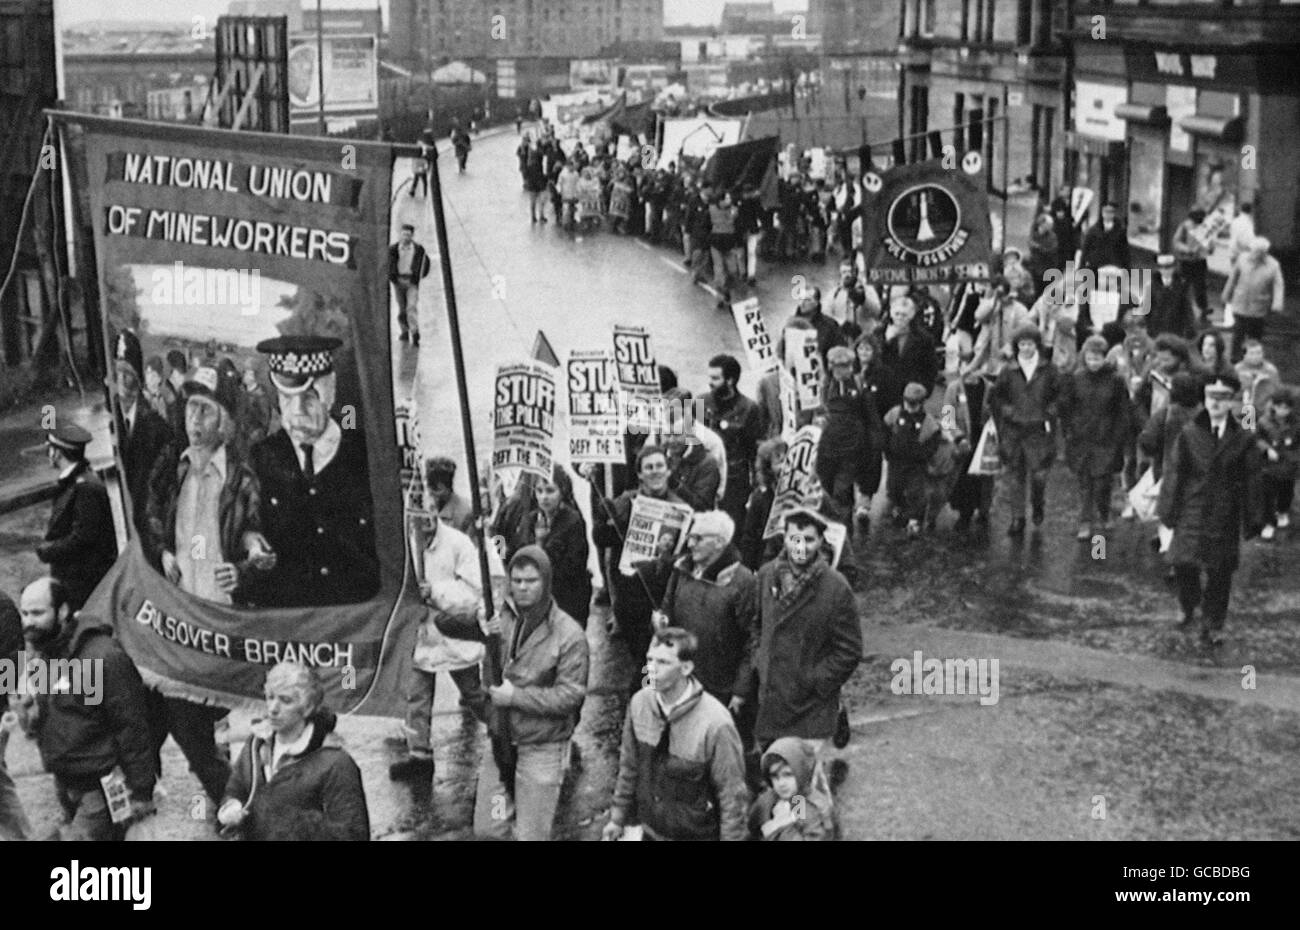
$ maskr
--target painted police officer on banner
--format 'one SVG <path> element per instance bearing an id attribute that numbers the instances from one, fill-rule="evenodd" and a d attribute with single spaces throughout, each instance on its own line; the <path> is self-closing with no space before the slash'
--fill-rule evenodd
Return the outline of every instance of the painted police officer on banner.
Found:
<path id="1" fill-rule="evenodd" d="M 276 556 L 273 568 L 255 573 L 246 588 L 250 603 L 260 607 L 310 607 L 362 602 L 376 595 L 379 587 L 379 564 L 376 551 L 371 492 L 364 435 L 349 416 L 342 424 L 330 414 L 335 402 L 336 378 L 333 354 L 342 341 L 331 337 L 294 335 L 258 342 L 256 350 L 267 355 L 271 378 L 279 397 L 282 428 L 254 445 L 249 460 L 261 488 L 261 531 Z"/>

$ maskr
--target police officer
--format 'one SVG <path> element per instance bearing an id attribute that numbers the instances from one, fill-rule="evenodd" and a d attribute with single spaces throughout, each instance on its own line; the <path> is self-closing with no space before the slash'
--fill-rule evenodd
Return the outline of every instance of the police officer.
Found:
<path id="1" fill-rule="evenodd" d="M 329 414 L 335 400 L 336 380 L 332 352 L 342 344 L 337 338 L 313 336 L 282 336 L 259 343 L 256 350 L 268 355 L 271 378 L 278 392 L 283 428 L 252 446 L 250 463 L 260 483 L 262 533 L 277 557 L 272 568 L 252 573 L 246 590 L 250 603 L 265 607 L 322 606 L 365 601 L 377 594 L 379 579 L 365 441 L 360 429 L 343 427 Z"/>
<path id="2" fill-rule="evenodd" d="M 116 539 L 107 490 L 85 458 L 85 448 L 92 438 L 86 430 L 73 423 L 48 432 L 46 438 L 50 465 L 59 471 L 58 487 L 46 535 L 36 551 L 39 559 L 50 566 L 50 573 L 65 586 L 69 608 L 74 612 L 80 609 L 91 592 L 108 571 L 117 557 Z"/>

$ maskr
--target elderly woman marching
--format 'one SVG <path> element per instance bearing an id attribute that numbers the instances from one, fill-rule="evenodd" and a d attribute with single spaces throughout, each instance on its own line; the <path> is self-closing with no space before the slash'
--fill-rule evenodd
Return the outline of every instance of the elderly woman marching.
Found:
<path id="1" fill-rule="evenodd" d="M 1121 464 L 1132 429 L 1128 389 L 1123 378 L 1107 358 L 1107 344 L 1102 336 L 1090 336 L 1083 344 L 1079 368 L 1064 382 L 1060 410 L 1063 429 L 1066 437 L 1067 462 L 1078 480 L 1080 511 L 1077 539 L 1087 542 L 1098 528 L 1108 528 L 1111 518 L 1111 498 L 1115 474 Z"/>
<path id="2" fill-rule="evenodd" d="M 368 810 L 359 768 L 334 735 L 335 714 L 323 706 L 324 690 L 314 670 L 300 663 L 284 662 L 272 667 L 265 680 L 267 717 L 254 723 L 254 733 L 246 743 L 233 770 L 217 818 L 222 827 L 249 840 L 369 840 Z"/>

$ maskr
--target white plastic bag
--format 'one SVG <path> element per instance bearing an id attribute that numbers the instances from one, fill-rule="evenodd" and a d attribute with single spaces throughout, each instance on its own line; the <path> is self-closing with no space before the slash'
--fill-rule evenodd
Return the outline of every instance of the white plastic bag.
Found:
<path id="1" fill-rule="evenodd" d="M 1150 522 L 1155 520 L 1161 482 L 1154 479 L 1152 469 L 1147 469 L 1128 493 L 1129 504 L 1133 507 L 1137 519 L 1143 522 Z"/>

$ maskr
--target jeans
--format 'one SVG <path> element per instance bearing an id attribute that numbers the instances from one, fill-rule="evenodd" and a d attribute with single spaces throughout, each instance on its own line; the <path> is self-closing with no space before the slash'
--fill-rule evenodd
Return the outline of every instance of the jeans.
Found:
<path id="1" fill-rule="evenodd" d="M 733 278 L 735 266 L 734 257 L 734 250 L 730 248 L 723 249 L 716 246 L 711 246 L 710 250 L 713 266 L 715 287 L 725 295 L 729 291 Z"/>
<path id="2" fill-rule="evenodd" d="M 1079 519 L 1081 523 L 1090 523 L 1095 519 L 1099 519 L 1103 522 L 1109 520 L 1111 511 L 1110 506 L 1113 482 L 1113 474 L 1096 477 L 1082 472 L 1077 476 L 1080 511 Z"/>
<path id="3" fill-rule="evenodd" d="M 393 283 L 398 305 L 398 323 L 401 334 L 406 335 L 412 333 L 418 336 L 419 332 L 418 313 L 418 283 L 399 279 Z"/>
<path id="4" fill-rule="evenodd" d="M 31 828 L 17 794 L 16 787 L 2 759 L 4 749 L 0 749 L 0 842 L 26 840 L 31 834 Z M 0 734 L 0 741 L 5 738 Z"/>
<path id="5" fill-rule="evenodd" d="M 1027 484 L 1028 484 L 1033 508 L 1039 510 L 1043 508 L 1045 500 L 1045 490 L 1049 469 L 1033 470 L 1022 461 L 1008 466 L 1006 470 L 1012 518 L 1022 518 L 1024 511 Z"/>
<path id="6" fill-rule="evenodd" d="M 410 194 L 411 198 L 417 196 L 417 191 L 420 186 L 423 185 L 425 197 L 429 191 L 427 167 L 425 171 L 418 171 L 414 172 Z"/>
<path id="7" fill-rule="evenodd" d="M 1205 583 L 1202 587 L 1202 566 L 1197 563 L 1181 563 L 1174 566 L 1180 604 L 1185 615 L 1190 615 L 1198 605 L 1202 607 L 1202 631 L 1207 632 L 1221 631 L 1225 622 L 1232 582 L 1233 569 L 1223 566 L 1208 566 L 1204 567 Z"/>
<path id="8" fill-rule="evenodd" d="M 436 692 L 437 674 L 411 668 L 407 689 L 404 728 L 409 754 L 413 757 L 432 758 L 431 732 L 431 718 Z M 454 670 L 449 673 L 462 695 L 463 699 L 477 718 L 483 719 L 487 695 L 482 687 L 479 666 Z"/>
<path id="9" fill-rule="evenodd" d="M 1178 270 L 1181 277 L 1187 284 L 1189 294 L 1195 307 L 1194 312 L 1199 322 L 1204 320 L 1209 311 L 1207 284 L 1208 263 L 1205 259 L 1189 261 L 1179 261 Z"/>
<path id="10" fill-rule="evenodd" d="M 508 839 L 513 820 L 515 838 L 520 841 L 547 841 L 551 839 L 552 828 L 565 773 L 569 765 L 571 741 L 567 739 L 561 741 L 517 746 L 515 796 L 512 804 L 502 782 L 490 746 L 484 748 L 478 779 L 473 820 L 473 832 L 476 837 Z"/>
<path id="11" fill-rule="evenodd" d="M 65 816 L 64 826 L 60 829 L 58 839 L 70 841 L 109 841 L 120 839 L 122 832 L 112 822 L 106 799 L 97 779 L 90 776 L 80 776 L 74 780 L 66 780 L 55 774 L 56 795 Z"/>

